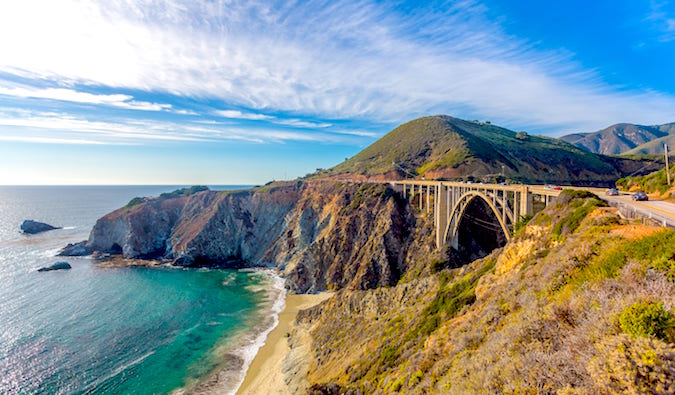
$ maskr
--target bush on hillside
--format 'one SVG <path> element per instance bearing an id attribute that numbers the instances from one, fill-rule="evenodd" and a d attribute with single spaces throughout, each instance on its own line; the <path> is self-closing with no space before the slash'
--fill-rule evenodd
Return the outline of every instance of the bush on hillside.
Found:
<path id="1" fill-rule="evenodd" d="M 619 316 L 619 323 L 622 331 L 634 337 L 655 337 L 662 340 L 671 341 L 675 341 L 675 316 L 671 312 L 664 309 L 662 302 L 656 303 L 648 301 L 642 301 L 633 304 L 624 309 Z"/>

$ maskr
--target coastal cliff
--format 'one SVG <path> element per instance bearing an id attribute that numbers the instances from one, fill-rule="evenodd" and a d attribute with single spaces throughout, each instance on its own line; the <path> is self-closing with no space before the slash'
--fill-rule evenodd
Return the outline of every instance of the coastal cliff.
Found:
<path id="1" fill-rule="evenodd" d="M 556 203 L 537 215 L 502 248 L 485 257 L 457 268 L 420 272 L 421 266 L 406 273 L 396 286 L 362 291 L 342 290 L 321 304 L 299 313 L 298 324 L 310 334 L 312 341 L 305 373 L 309 394 L 379 394 L 392 393 L 423 394 L 434 393 L 449 394 L 508 393 L 577 394 L 600 393 L 663 394 L 675 392 L 675 231 L 625 221 L 593 194 L 565 190 Z M 432 265 L 421 253 L 416 257 L 421 265 Z M 290 337 L 291 344 L 304 333 L 293 332 Z"/>
<path id="2" fill-rule="evenodd" d="M 223 267 L 274 266 L 279 268 L 292 290 L 299 293 L 316 292 L 329 289 L 365 289 L 395 284 L 405 269 L 409 231 L 415 227 L 416 220 L 408 204 L 386 185 L 327 182 L 305 182 L 279 183 L 247 191 L 199 191 L 195 193 L 176 193 L 157 198 L 134 199 L 130 204 L 99 219 L 85 244 L 70 249 L 76 254 L 98 253 L 119 254 L 127 258 L 166 260 L 181 266 L 214 266 Z"/>

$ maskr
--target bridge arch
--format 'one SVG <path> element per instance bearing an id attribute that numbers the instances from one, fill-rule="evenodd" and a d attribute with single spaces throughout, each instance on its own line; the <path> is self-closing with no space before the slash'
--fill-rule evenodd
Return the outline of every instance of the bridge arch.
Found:
<path id="1" fill-rule="evenodd" d="M 508 207 L 507 203 L 503 200 L 498 199 L 494 196 L 489 196 L 488 194 L 478 190 L 469 190 L 457 199 L 449 214 L 449 220 L 443 235 L 442 242 L 443 246 L 449 242 L 453 248 L 457 249 L 459 241 L 459 226 L 464 215 L 471 202 L 475 199 L 481 199 L 490 209 L 502 230 L 507 241 L 510 240 L 511 235 L 509 225 L 514 225 L 514 214 Z"/>

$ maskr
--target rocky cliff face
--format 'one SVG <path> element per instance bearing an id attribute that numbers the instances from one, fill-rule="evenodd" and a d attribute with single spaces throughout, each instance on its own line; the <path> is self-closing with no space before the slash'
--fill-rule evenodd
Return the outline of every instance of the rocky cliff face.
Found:
<path id="1" fill-rule="evenodd" d="M 119 209 L 98 220 L 85 246 L 78 251 L 120 254 L 129 258 L 163 258 L 183 266 L 218 265 L 235 267 L 243 265 L 276 266 L 283 272 L 293 290 L 300 293 L 342 288 L 363 289 L 396 284 L 405 264 L 406 242 L 416 221 L 407 204 L 392 190 L 384 185 L 325 182 L 295 182 L 269 186 L 250 191 L 228 192 L 204 191 L 187 196 L 147 199 L 136 205 Z"/>

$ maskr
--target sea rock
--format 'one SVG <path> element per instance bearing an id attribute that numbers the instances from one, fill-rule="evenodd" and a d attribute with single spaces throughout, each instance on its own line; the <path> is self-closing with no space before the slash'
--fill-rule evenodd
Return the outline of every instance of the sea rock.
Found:
<path id="1" fill-rule="evenodd" d="M 52 271 L 55 270 L 66 270 L 71 269 L 71 265 L 69 263 L 65 262 L 58 262 L 50 266 L 38 269 L 38 272 Z"/>
<path id="2" fill-rule="evenodd" d="M 55 227 L 51 225 L 44 223 L 31 220 L 25 220 L 21 225 L 21 230 L 26 234 L 35 234 L 43 232 L 58 229 L 62 229 L 59 227 Z"/>
<path id="3" fill-rule="evenodd" d="M 87 247 L 87 242 L 86 240 L 74 244 L 70 243 L 60 251 L 57 255 L 60 256 L 82 256 L 91 254 L 91 251 Z"/>

